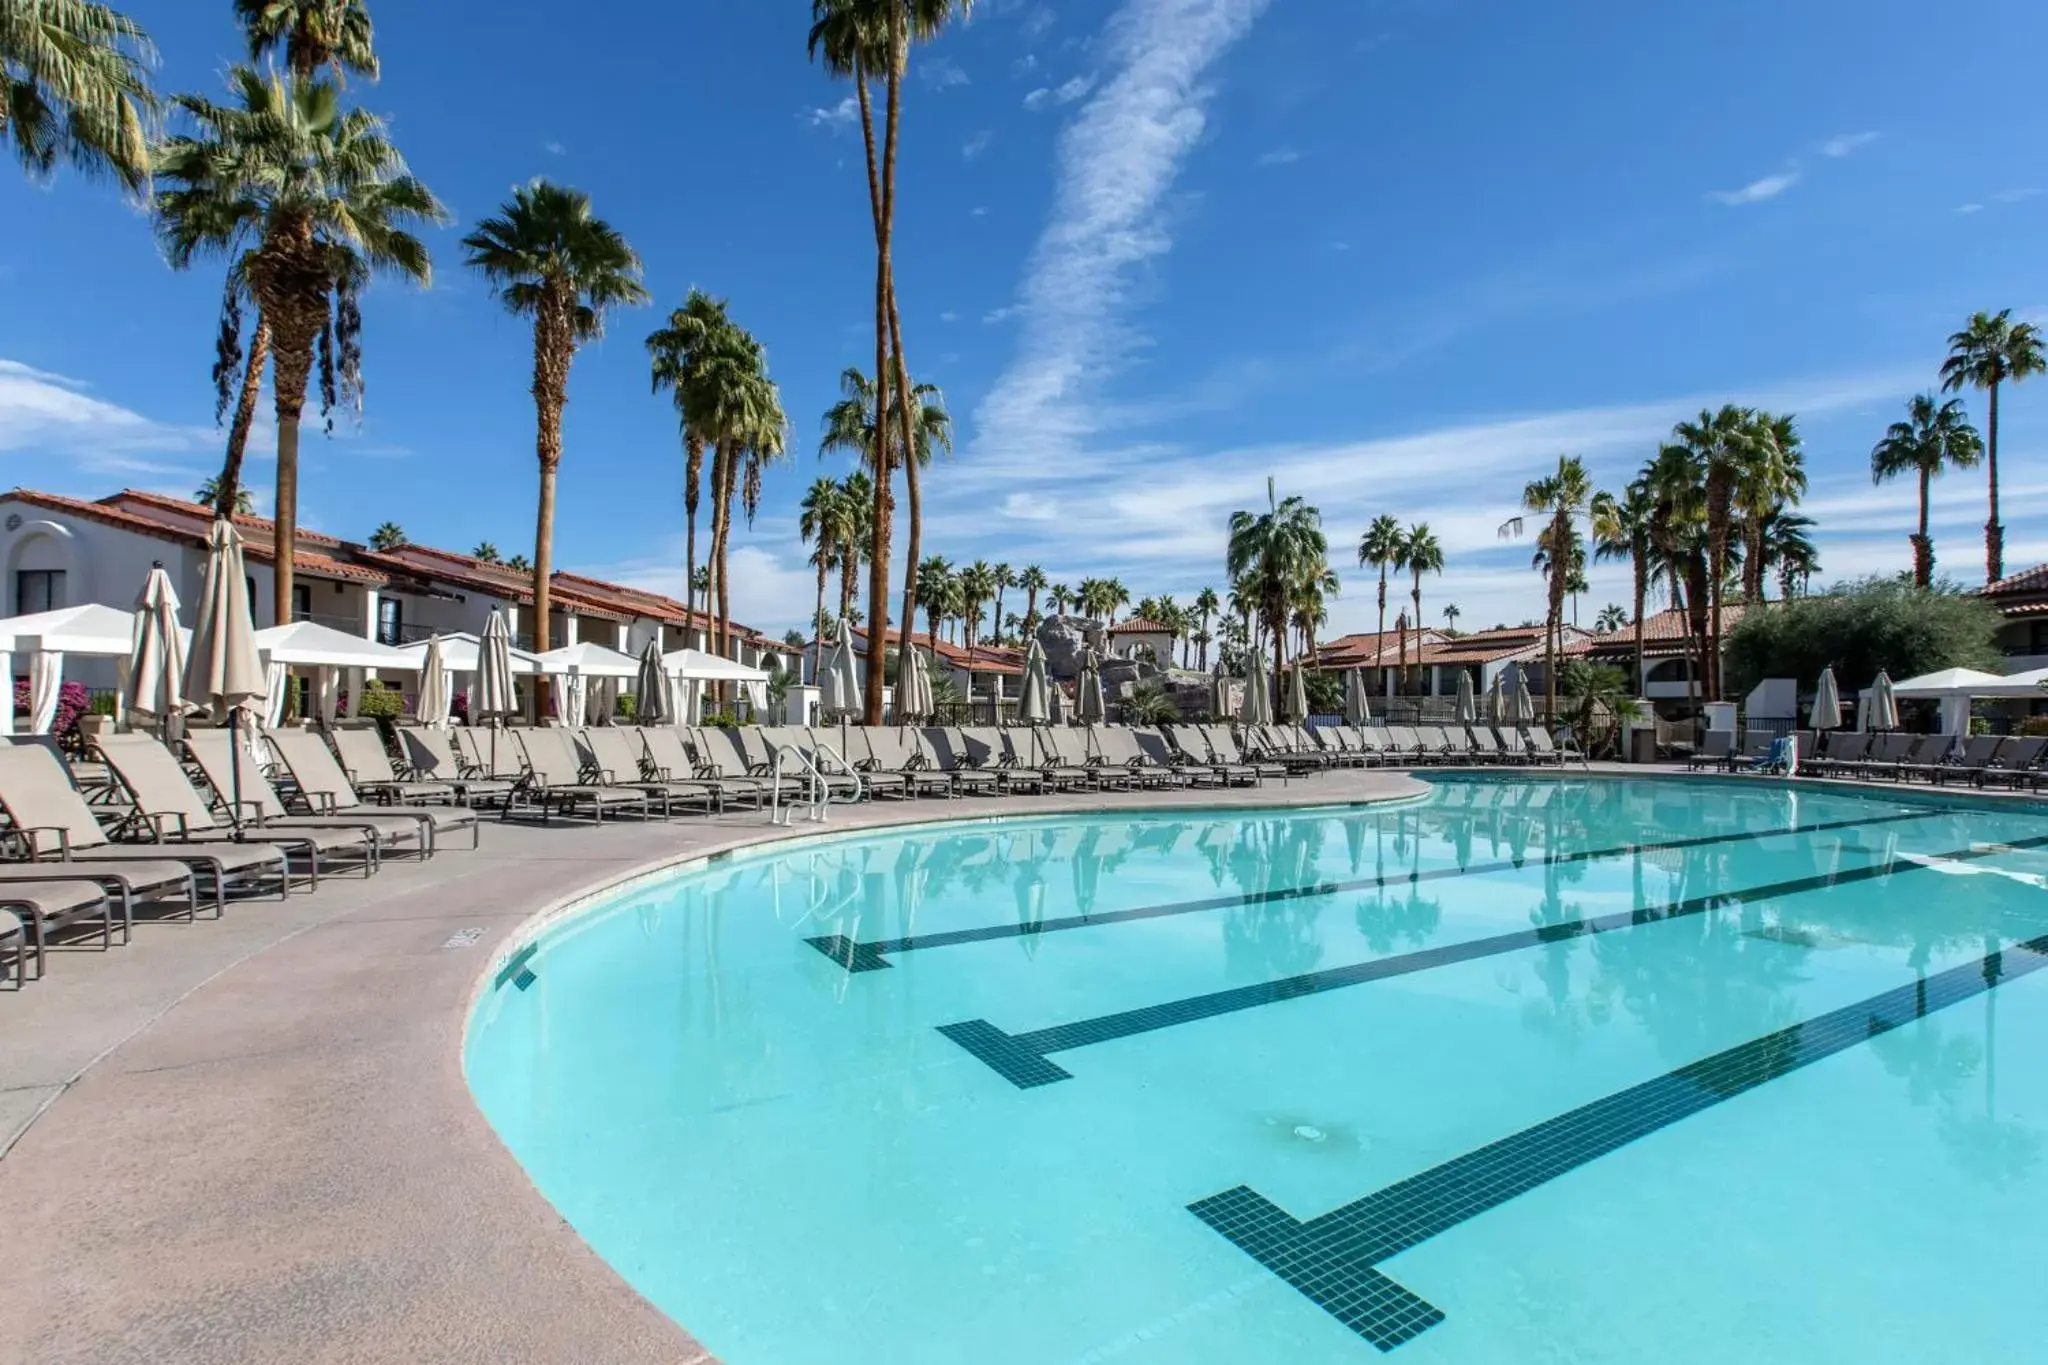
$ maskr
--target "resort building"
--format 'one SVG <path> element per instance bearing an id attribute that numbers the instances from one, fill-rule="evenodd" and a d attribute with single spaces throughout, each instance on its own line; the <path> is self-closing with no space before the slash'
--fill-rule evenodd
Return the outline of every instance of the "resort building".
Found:
<path id="1" fill-rule="evenodd" d="M 1470 675 L 1475 692 L 1484 692 L 1504 670 L 1516 665 L 1526 671 L 1532 690 L 1541 691 L 1544 685 L 1544 632 L 1539 624 L 1454 634 L 1434 628 L 1416 632 L 1363 633 L 1341 637 L 1319 646 L 1318 660 L 1323 668 L 1336 671 L 1363 669 L 1368 691 L 1389 698 L 1406 695 L 1455 697 L 1459 672 Z M 1591 637 L 1589 633 L 1567 625 L 1563 633 L 1566 648 Z"/>
<path id="2" fill-rule="evenodd" d="M 926 634 L 912 631 L 909 642 L 935 659 L 934 684 L 938 683 L 942 672 L 961 699 L 973 701 L 1013 702 L 1020 692 L 1025 660 L 1024 652 L 1006 647 L 977 646 L 970 650 L 940 638 L 935 644 Z M 868 651 L 868 631 L 857 626 L 850 632 L 857 665 L 864 670 Z M 901 627 L 891 627 L 885 636 L 885 649 L 900 650 L 904 636 Z M 808 657 L 819 658 L 818 642 L 812 641 Z M 826 640 L 823 650 L 828 653 L 834 642 Z"/>
<path id="3" fill-rule="evenodd" d="M 1108 628 L 1106 634 L 1109 655 L 1119 658 L 1138 658 L 1149 650 L 1152 661 L 1162 668 L 1174 665 L 1177 660 L 1177 636 L 1164 625 L 1142 618 L 1131 618 Z"/>

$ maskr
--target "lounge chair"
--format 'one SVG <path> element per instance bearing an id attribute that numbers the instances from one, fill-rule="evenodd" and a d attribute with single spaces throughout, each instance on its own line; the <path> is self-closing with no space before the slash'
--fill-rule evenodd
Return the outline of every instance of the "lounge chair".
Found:
<path id="1" fill-rule="evenodd" d="M 63 880 L 53 878 L 48 880 L 0 882 L 0 912 L 9 912 L 17 936 L 25 936 L 16 954 L 16 988 L 23 985 L 26 958 L 35 957 L 34 979 L 42 979 L 48 952 L 48 934 L 82 920 L 99 919 L 102 951 L 112 950 L 113 902 L 105 888 L 87 879 Z M 0 919 L 0 939 L 6 938 L 8 920 Z"/>
<path id="2" fill-rule="evenodd" d="M 413 803 L 424 801 L 458 801 L 458 790 L 452 783 L 400 779 L 392 764 L 380 734 L 374 727 L 344 726 L 327 731 L 326 739 L 349 783 L 359 792 L 378 802 Z"/>
<path id="3" fill-rule="evenodd" d="M 1875 736 L 1862 759 L 1843 760 L 1838 766 L 1844 775 L 1869 779 L 1880 777 L 1899 779 L 1908 775 L 1902 765 L 1910 763 L 1934 766 L 1943 760 L 1950 746 L 1949 738 L 1941 736 L 1920 736 L 1894 732 Z"/>
<path id="4" fill-rule="evenodd" d="M 573 816 L 578 806 L 587 806 L 593 819 L 601 824 L 607 809 L 634 809 L 643 821 L 652 815 L 649 793 L 637 787 L 585 781 L 584 766 L 567 731 L 559 727 L 539 727 L 510 731 L 524 756 L 529 778 L 518 794 L 518 800 L 539 808 L 544 823 L 550 822 L 555 811 L 565 811 Z M 507 817 L 515 807 L 508 803 Z"/>
<path id="5" fill-rule="evenodd" d="M 646 748 L 638 732 L 626 727 L 600 726 L 581 731 L 578 739 L 587 748 L 598 783 L 643 791 L 651 800 L 660 800 L 663 819 L 669 818 L 677 805 L 701 806 L 708 814 L 719 806 L 719 796 L 713 784 L 695 779 L 674 780 L 646 775 Z"/>
<path id="6" fill-rule="evenodd" d="M 1020 790 L 1042 793 L 1046 782 L 1044 774 L 1033 765 L 1019 762 L 1005 741 L 1003 732 L 995 727 L 962 727 L 959 732 L 964 745 L 967 761 L 980 770 L 995 773 L 1000 793 L 1013 794 Z"/>
<path id="7" fill-rule="evenodd" d="M 2048 755 L 2048 736 L 2012 736 L 1993 761 L 1977 778 L 1980 785 L 1998 782 L 2017 790 L 2024 782 L 2038 787 L 2043 777 L 2042 762 Z"/>
<path id="8" fill-rule="evenodd" d="M 721 778 L 714 769 L 691 752 L 686 731 L 672 726 L 646 726 L 634 730 L 646 752 L 641 771 L 649 779 L 666 782 L 701 782 L 713 792 L 716 805 L 722 812 L 729 799 L 757 805 L 765 804 L 766 784 L 739 775 L 731 779 Z"/>
<path id="9" fill-rule="evenodd" d="M 481 838 L 477 812 L 472 808 L 448 804 L 428 806 L 381 803 L 373 807 L 364 802 L 333 753 L 317 734 L 299 728 L 264 732 L 266 740 L 290 776 L 296 790 L 312 815 L 365 814 L 412 820 L 418 825 L 421 852 L 430 858 L 436 851 L 441 832 L 469 828 L 474 849 Z"/>
<path id="10" fill-rule="evenodd" d="M 717 727 L 698 727 L 689 732 L 695 741 L 700 762 L 710 769 L 711 775 L 722 785 L 730 789 L 748 786 L 759 804 L 767 805 L 777 789 L 771 770 L 759 767 L 748 755 L 736 730 Z M 782 801 L 802 800 L 805 784 L 800 774 L 784 774 L 780 789 Z"/>
<path id="11" fill-rule="evenodd" d="M 861 727 L 862 736 L 868 747 L 874 765 L 871 771 L 877 776 L 891 775 L 901 779 L 910 795 L 929 793 L 950 797 L 955 793 L 951 777 L 927 766 L 904 732 L 895 726 Z"/>
<path id="12" fill-rule="evenodd" d="M 1185 774 L 1148 756 L 1138 742 L 1137 737 L 1130 727 L 1119 725 L 1094 726 L 1094 738 L 1100 765 L 1106 769 L 1119 769 L 1129 774 L 1133 783 L 1159 788 L 1168 785 L 1185 785 Z"/>
<path id="13" fill-rule="evenodd" d="M 256 827 L 264 838 L 283 844 L 303 837 L 313 852 L 358 857 L 366 876 L 377 870 L 387 850 L 409 844 L 424 857 L 430 841 L 415 817 L 369 814 L 366 809 L 328 814 L 291 812 L 258 763 L 245 753 L 238 765 L 234 756 L 235 733 L 225 729 L 202 729 L 187 732 L 184 745 L 211 789 L 213 806 L 232 819 L 239 813 L 245 828 Z M 175 791 L 165 784 L 166 795 Z"/>
<path id="14" fill-rule="evenodd" d="M 1053 725 L 1039 731 L 1037 737 L 1045 757 L 1045 767 L 1049 774 L 1078 774 L 1080 783 L 1099 789 L 1110 786 L 1128 789 L 1136 780 L 1129 770 L 1105 765 L 1086 751 L 1087 733 Z"/>
<path id="15" fill-rule="evenodd" d="M 1836 733 L 1830 737 L 1824 752 L 1815 756 L 1810 766 L 1815 773 L 1823 775 L 1841 775 L 1847 765 L 1860 762 L 1868 753 L 1873 734 L 1853 732 L 1848 734 Z"/>
<path id="16" fill-rule="evenodd" d="M 1699 747 L 1692 752 L 1687 763 L 1688 770 L 1693 771 L 1717 765 L 1725 767 L 1734 755 L 1734 737 L 1732 731 L 1718 730 L 1707 730 Z M 1504 730 L 1502 736 L 1504 744 L 1510 731 Z"/>
<path id="17" fill-rule="evenodd" d="M 1539 763 L 1553 763 L 1561 767 L 1568 760 L 1575 759 L 1585 766 L 1590 766 L 1574 744 L 1566 748 L 1555 743 L 1552 736 L 1541 726 L 1533 726 L 1525 733 L 1525 739 L 1532 758 Z"/>
<path id="18" fill-rule="evenodd" d="M 946 774 L 952 782 L 956 795 L 964 791 L 970 794 L 996 794 L 1001 788 L 1000 775 L 995 771 L 981 767 L 971 758 L 968 744 L 964 736 L 956 727 L 924 727 L 921 735 L 922 747 L 934 771 Z"/>
<path id="19" fill-rule="evenodd" d="M 427 727 L 405 726 L 399 729 L 407 781 L 447 786 L 456 793 L 457 799 L 470 804 L 509 800 L 519 784 L 515 779 L 487 777 L 473 770 L 456 749 L 452 731 Z M 362 766 L 376 775 L 381 775 L 366 752 L 362 757 Z M 357 765 L 345 751 L 343 764 L 353 772 Z M 387 769 L 397 775 L 398 770 L 386 759 Z"/>
<path id="20" fill-rule="evenodd" d="M 446 732 L 451 737 L 462 762 L 464 776 L 493 781 L 522 782 L 526 775 L 521 750 L 514 739 L 515 730 L 507 727 L 486 726 L 482 727 L 463 726 L 453 728 Z"/>
<path id="21" fill-rule="evenodd" d="M 1248 766 L 1233 768 L 1212 761 L 1205 755 L 1190 754 L 1170 733 L 1159 727 L 1133 727 L 1133 740 L 1146 761 L 1178 776 L 1191 785 L 1208 784 L 1223 787 L 1235 785 L 1254 786 L 1259 780 L 1256 771 Z"/>
<path id="22" fill-rule="evenodd" d="M 1285 782 L 1292 777 L 1286 765 L 1249 758 L 1239 747 L 1228 727 L 1221 725 L 1197 725 L 1186 727 L 1200 735 L 1209 747 L 1212 763 L 1228 768 L 1250 768 L 1261 781 L 1268 777 L 1278 777 Z"/>
<path id="23" fill-rule="evenodd" d="M 1498 764 L 1503 761 L 1504 755 L 1499 740 L 1490 726 L 1479 724 L 1469 728 L 1474 762 Z"/>
<path id="24" fill-rule="evenodd" d="M 1954 738 L 1947 736 L 1928 737 L 1942 751 L 1939 757 L 1917 754 L 1899 765 L 1899 776 L 1904 777 L 1925 777 L 1938 784 L 1944 784 L 1952 778 L 1968 779 L 1973 785 L 1981 785 L 1983 774 L 2002 752 L 2007 741 L 2004 736 L 1969 736 L 1954 753 Z"/>
<path id="25" fill-rule="evenodd" d="M 135 897 L 174 892 L 185 898 L 189 917 L 196 918 L 199 902 L 196 873 L 208 874 L 216 918 L 222 913 L 230 883 L 262 882 L 274 876 L 280 897 L 290 888 L 286 849 L 270 843 L 241 843 L 211 829 L 190 830 L 186 821 L 142 816 L 160 841 L 146 846 L 113 842 L 53 754 L 37 746 L 0 746 L 0 805 L 31 856 L 29 864 L 0 864 L 0 876 L 21 880 L 49 875 L 41 870 L 54 861 L 66 864 L 67 875 L 83 876 L 123 893 L 124 921 L 131 918 Z"/>

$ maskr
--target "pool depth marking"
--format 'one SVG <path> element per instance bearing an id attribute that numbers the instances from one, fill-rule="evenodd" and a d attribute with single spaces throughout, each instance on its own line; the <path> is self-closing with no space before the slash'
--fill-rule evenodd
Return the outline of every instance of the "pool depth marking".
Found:
<path id="1" fill-rule="evenodd" d="M 1892 875 L 1907 875 L 1928 869 L 1926 862 L 1886 861 L 1829 874 L 1700 895 L 1683 901 L 1567 921 L 1229 989 L 1012 1035 L 981 1018 L 939 1026 L 939 1031 L 1022 1090 L 1072 1078 L 1071 1074 L 1050 1060 L 1047 1055 L 1257 1007 L 1553 943 L 1687 918 L 1715 909 Z M 1962 862 L 2000 851 L 2048 846 L 2048 835 L 1990 848 L 1979 846 L 1936 856 Z"/>
<path id="2" fill-rule="evenodd" d="M 1825 822 L 1779 829 L 1704 836 L 1549 855 L 1539 859 L 1505 860 L 1459 867 L 1445 867 L 1356 880 L 1332 882 L 1051 919 L 1035 924 L 1002 924 L 863 943 L 839 934 L 815 936 L 804 940 L 853 973 L 891 968 L 887 955 L 1188 914 L 1247 905 L 1266 904 L 1405 884 L 1596 860 L 1601 858 L 1677 850 L 1719 844 L 1929 818 L 1946 812 L 1932 808 L 1892 814 Z"/>
<path id="3" fill-rule="evenodd" d="M 1390 1351 L 1444 1320 L 1444 1313 L 1377 1270 L 1378 1263 L 1643 1137 L 1780 1077 L 2048 966 L 2048 936 L 2042 936 L 1749 1041 L 1582 1106 L 1413 1176 L 1304 1223 L 1244 1185 L 1189 1204 L 1190 1212 L 1382 1351 Z"/>

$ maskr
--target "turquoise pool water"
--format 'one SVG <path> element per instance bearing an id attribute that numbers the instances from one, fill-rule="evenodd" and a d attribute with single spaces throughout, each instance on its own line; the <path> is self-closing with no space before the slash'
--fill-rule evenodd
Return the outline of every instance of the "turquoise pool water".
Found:
<path id="1" fill-rule="evenodd" d="M 734 860 L 624 894 L 551 929 L 484 990 L 467 1040 L 467 1076 L 484 1112 L 548 1198 L 622 1276 L 732 1365 L 1348 1362 L 1848 1362 L 2041 1358 L 2032 1304 L 2048 1247 L 2048 941 L 2048 820 L 2029 812 L 1743 782 L 1444 779 L 1426 802 L 1393 809 L 1009 820 L 821 842 Z"/>

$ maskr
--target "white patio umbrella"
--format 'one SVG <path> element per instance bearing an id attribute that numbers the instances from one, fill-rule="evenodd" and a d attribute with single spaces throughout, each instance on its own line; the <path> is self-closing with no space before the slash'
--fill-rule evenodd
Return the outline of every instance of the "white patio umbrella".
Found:
<path id="1" fill-rule="evenodd" d="M 1082 724 L 1099 724 L 1106 721 L 1106 708 L 1099 671 L 1100 661 L 1094 649 L 1084 651 L 1083 666 L 1078 688 L 1077 717 Z"/>
<path id="2" fill-rule="evenodd" d="M 1255 654 L 1247 654 L 1245 673 L 1245 693 L 1240 705 L 1239 720 L 1244 725 L 1270 725 L 1273 719 L 1269 686 L 1262 663 Z"/>
<path id="3" fill-rule="evenodd" d="M 184 638 L 177 622 L 178 600 L 169 576 L 161 564 L 153 566 L 137 601 L 131 647 L 122 702 L 131 719 L 145 726 L 167 724 L 189 711 L 182 689 L 185 666 Z"/>
<path id="4" fill-rule="evenodd" d="M 1496 673 L 1487 690 L 1482 712 L 1483 718 L 1488 724 L 1495 725 L 1504 723 L 1508 707 L 1505 691 L 1505 670 Z"/>
<path id="5" fill-rule="evenodd" d="M 673 723 L 674 712 L 670 681 L 664 669 L 663 654 L 658 638 L 649 640 L 641 655 L 635 685 L 636 704 L 635 719 L 638 724 L 655 726 Z"/>
<path id="6" fill-rule="evenodd" d="M 436 635 L 428 641 L 421 669 L 418 699 L 416 706 L 416 720 L 423 728 L 446 729 L 449 724 L 452 707 L 452 688 L 440 637 Z"/>
<path id="7" fill-rule="evenodd" d="M 479 640 L 477 665 L 478 681 L 471 699 L 470 718 L 472 725 L 481 717 L 492 724 L 492 775 L 496 773 L 497 730 L 502 719 L 516 712 L 518 704 L 512 681 L 509 631 L 501 612 L 494 606 Z"/>
<path id="8" fill-rule="evenodd" d="M 850 628 L 842 620 L 838 638 L 829 657 L 821 688 L 821 703 L 824 710 L 829 712 L 856 713 L 862 710 L 862 696 Z"/>
<path id="9" fill-rule="evenodd" d="M 1353 669 L 1346 672 L 1346 686 L 1345 711 L 1346 723 L 1353 726 L 1371 725 L 1372 719 L 1368 698 L 1361 669 Z"/>
<path id="10" fill-rule="evenodd" d="M 1512 698 L 1512 722 L 1517 725 L 1529 725 L 1535 721 L 1535 710 L 1525 670 L 1518 664 L 1515 668 L 1515 680 Z"/>
<path id="11" fill-rule="evenodd" d="M 1219 720 L 1227 719 L 1231 709 L 1229 694 L 1229 676 L 1220 658 L 1212 674 L 1210 684 L 1210 713 Z"/>
<path id="12" fill-rule="evenodd" d="M 1063 689 L 1048 678 L 1047 698 L 1048 702 L 1048 720 L 1051 725 L 1064 725 L 1068 723 L 1066 698 Z"/>
<path id="13" fill-rule="evenodd" d="M 1050 688 L 1042 646 L 1034 636 L 1029 646 L 1018 709 L 1018 722 L 1028 725 L 1050 724 L 1052 714 L 1049 694 Z"/>
<path id="14" fill-rule="evenodd" d="M 1820 676 L 1809 716 L 1809 727 L 1818 731 L 1831 730 L 1842 726 L 1842 707 L 1836 678 L 1831 666 L 1824 668 Z"/>
<path id="15" fill-rule="evenodd" d="M 1307 723 L 1309 710 L 1305 680 L 1305 662 L 1298 659 L 1289 674 L 1287 705 L 1289 719 L 1297 728 Z"/>
<path id="16" fill-rule="evenodd" d="M 1455 708 L 1455 718 L 1458 723 L 1468 725 L 1476 722 L 1478 716 L 1472 681 L 1469 671 L 1459 669 Z"/>
<path id="17" fill-rule="evenodd" d="M 926 653 L 907 643 L 899 656 L 899 677 L 896 694 L 897 723 L 901 725 L 913 718 L 930 719 L 936 711 L 935 694 Z"/>
<path id="18" fill-rule="evenodd" d="M 184 690 L 189 700 L 206 708 L 217 724 L 226 724 L 232 733 L 230 818 L 239 826 L 241 807 L 241 766 L 246 741 L 240 731 L 253 724 L 252 710 L 268 695 L 264 667 L 255 645 L 241 537 L 229 520 L 219 519 L 212 524 L 204 583 L 187 666 Z"/>
<path id="19" fill-rule="evenodd" d="M 1887 673 L 1881 670 L 1873 685 L 1869 720 L 1870 728 L 1879 731 L 1893 731 L 1899 729 L 1899 718 L 1893 684 Z"/>

